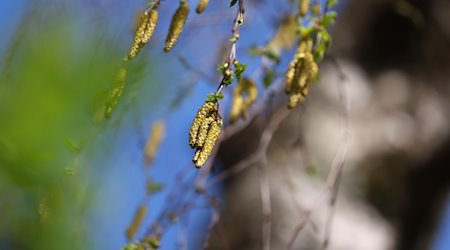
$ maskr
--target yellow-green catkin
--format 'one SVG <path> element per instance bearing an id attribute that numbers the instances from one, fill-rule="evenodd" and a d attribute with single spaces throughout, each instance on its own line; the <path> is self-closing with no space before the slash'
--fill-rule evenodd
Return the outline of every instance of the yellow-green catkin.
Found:
<path id="1" fill-rule="evenodd" d="M 230 113 L 230 118 L 229 122 L 232 123 L 236 122 L 240 117 L 241 115 L 244 104 L 244 101 L 241 95 L 234 95 Z"/>
<path id="2" fill-rule="evenodd" d="M 214 117 L 207 117 L 203 122 L 201 126 L 200 127 L 195 144 L 196 147 L 199 148 L 203 147 L 204 144 L 206 140 L 208 132 L 213 121 L 214 121 Z"/>
<path id="3" fill-rule="evenodd" d="M 202 105 L 202 106 L 198 111 L 191 126 L 189 134 L 189 145 L 193 148 L 196 146 L 199 130 L 201 126 L 209 115 L 217 111 L 217 109 L 216 104 L 215 104 L 211 102 L 207 102 Z"/>
<path id="4" fill-rule="evenodd" d="M 299 13 L 301 17 L 307 16 L 305 15 L 308 13 L 310 6 L 310 0 L 300 0 L 299 7 Z"/>
<path id="5" fill-rule="evenodd" d="M 210 125 L 205 141 L 201 149 L 196 149 L 201 152 L 197 156 L 197 152 L 193 159 L 193 163 L 197 168 L 201 168 L 206 162 L 213 149 L 218 138 L 220 134 L 222 123 L 222 121 L 219 117 L 218 119 L 213 121 Z"/>
<path id="6" fill-rule="evenodd" d="M 317 78 L 318 70 L 318 66 L 314 59 L 312 52 L 313 48 L 313 42 L 311 38 L 306 38 L 300 42 L 295 56 L 290 63 L 286 74 L 285 81 L 285 92 L 289 95 L 289 99 L 288 108 L 294 108 L 298 103 L 302 102 L 308 93 L 312 82 Z"/>
<path id="7" fill-rule="evenodd" d="M 43 222 L 47 221 L 49 214 L 49 209 L 50 211 L 48 204 L 47 199 L 43 198 L 39 201 L 37 208 L 37 213 L 40 218 L 41 222 Z"/>
<path id="8" fill-rule="evenodd" d="M 267 45 L 266 48 L 267 50 L 276 54 L 276 55 L 280 55 L 281 52 L 291 49 L 297 39 L 296 30 L 298 27 L 298 22 L 297 18 L 293 15 L 289 15 L 283 19 L 278 27 L 277 32 L 275 35 Z"/>
<path id="9" fill-rule="evenodd" d="M 160 121 L 155 122 L 153 126 L 152 127 L 151 132 L 146 144 L 145 151 L 145 164 L 149 166 L 152 162 L 156 154 L 160 144 L 164 136 L 165 130 L 165 125 L 164 121 L 160 120 Z"/>
<path id="10" fill-rule="evenodd" d="M 222 124 L 222 120 L 218 112 L 218 108 L 217 103 L 211 102 L 205 102 L 202 106 L 198 111 L 196 116 L 192 124 L 189 134 L 189 143 L 191 147 L 197 149 L 192 159 L 195 166 L 198 168 L 202 167 L 206 162 L 219 136 Z"/>
<path id="11" fill-rule="evenodd" d="M 244 77 L 240 80 L 233 93 L 233 100 L 230 115 L 230 123 L 234 123 L 240 118 L 246 118 L 247 112 L 256 100 L 258 95 L 258 90 L 256 84 L 253 80 Z"/>
<path id="12" fill-rule="evenodd" d="M 131 223 L 128 227 L 126 231 L 126 235 L 128 240 L 130 241 L 130 240 L 134 239 L 134 238 L 142 223 L 144 219 L 147 214 L 148 210 L 148 208 L 146 204 L 141 204 L 139 208 L 136 211 L 134 215 L 133 219 Z"/>
<path id="13" fill-rule="evenodd" d="M 111 117 L 112 113 L 117 105 L 123 93 L 125 86 L 125 80 L 127 75 L 127 71 L 125 67 L 123 67 L 119 69 L 118 75 L 116 81 L 116 85 L 110 90 L 109 94 L 105 103 L 105 106 L 104 117 L 107 118 Z"/>
<path id="14" fill-rule="evenodd" d="M 133 43 L 132 44 L 127 59 L 130 60 L 134 59 L 145 45 L 147 44 L 153 35 L 156 26 L 158 21 L 158 13 L 156 9 L 152 9 L 149 11 L 144 12 L 140 18 L 135 34 Z"/>
<path id="15" fill-rule="evenodd" d="M 178 40 L 184 27 L 186 21 L 189 13 L 189 7 L 186 1 L 185 0 L 181 0 L 179 8 L 176 11 L 172 17 L 172 18 L 169 30 L 166 39 L 166 41 L 164 49 L 165 52 L 168 52 L 174 47 Z"/>
<path id="16" fill-rule="evenodd" d="M 209 0 L 200 0 L 199 3 L 196 8 L 196 12 L 199 14 L 200 14 L 205 10 L 209 3 Z"/>

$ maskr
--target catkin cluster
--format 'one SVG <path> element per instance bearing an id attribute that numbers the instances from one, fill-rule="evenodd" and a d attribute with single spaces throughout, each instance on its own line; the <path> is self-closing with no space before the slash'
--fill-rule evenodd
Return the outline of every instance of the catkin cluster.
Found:
<path id="1" fill-rule="evenodd" d="M 168 52 L 174 47 L 178 40 L 184 27 L 186 21 L 189 13 L 189 7 L 185 0 L 181 0 L 180 5 L 174 14 L 173 14 L 168 33 L 166 39 L 166 41 L 164 49 L 165 52 Z"/>
<path id="2" fill-rule="evenodd" d="M 256 85 L 254 81 L 248 78 L 242 78 L 238 83 L 238 84 L 234 90 L 233 96 L 233 100 L 230 115 L 230 123 L 234 123 L 236 121 L 241 117 L 246 119 L 247 112 L 251 106 L 256 101 L 258 94 L 258 90 Z"/>
<path id="3" fill-rule="evenodd" d="M 135 58 L 144 46 L 148 43 L 152 36 L 155 30 L 156 25 L 158 21 L 158 13 L 156 9 L 152 9 L 152 10 L 144 12 L 141 16 L 139 20 L 132 45 L 128 54 L 128 60 L 131 60 Z"/>
<path id="4" fill-rule="evenodd" d="M 286 93 L 289 95 L 289 99 L 288 108 L 294 108 L 298 103 L 303 101 L 304 97 L 308 94 L 310 87 L 313 81 L 317 78 L 318 70 L 318 66 L 314 59 L 312 52 L 313 46 L 313 42 L 311 38 L 305 38 L 300 41 L 296 54 L 294 58 L 290 63 L 286 74 L 285 81 L 286 82 L 285 89 Z"/>
<path id="5" fill-rule="evenodd" d="M 201 108 L 198 111 L 193 121 L 189 134 L 189 145 L 196 150 L 193 160 L 194 165 L 198 168 L 202 167 L 205 163 L 211 153 L 214 146 L 219 136 L 221 130 L 222 124 L 222 120 L 218 113 L 218 107 L 216 103 L 210 102 L 205 102 Z"/>

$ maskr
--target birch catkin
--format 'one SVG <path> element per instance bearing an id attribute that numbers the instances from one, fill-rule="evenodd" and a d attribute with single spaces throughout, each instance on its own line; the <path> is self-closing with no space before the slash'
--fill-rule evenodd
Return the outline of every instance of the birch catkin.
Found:
<path id="1" fill-rule="evenodd" d="M 299 13 L 301 17 L 304 17 L 307 13 L 309 10 L 310 4 L 310 0 L 300 0 L 299 7 Z"/>
<path id="2" fill-rule="evenodd" d="M 210 125 L 210 127 L 207 134 L 205 142 L 201 149 L 200 153 L 196 159 L 193 159 L 193 162 L 197 168 L 199 168 L 203 166 L 206 162 L 213 149 L 216 142 L 220 134 L 222 124 L 222 120 L 219 118 L 218 120 L 214 120 Z"/>
<path id="3" fill-rule="evenodd" d="M 105 106 L 104 117 L 107 118 L 111 117 L 112 113 L 117 105 L 123 93 L 125 86 L 125 81 L 127 73 L 127 71 L 125 67 L 123 67 L 119 69 L 118 75 L 116 80 L 116 84 L 113 89 L 109 92 L 109 94 L 105 103 Z"/>
<path id="4" fill-rule="evenodd" d="M 247 112 L 256 100 L 258 95 L 258 90 L 256 84 L 253 80 L 243 77 L 238 83 L 233 93 L 233 100 L 230 115 L 230 123 L 234 123 L 236 121 L 241 117 L 244 118 L 247 116 Z"/>
<path id="5" fill-rule="evenodd" d="M 219 136 L 221 129 L 222 124 L 222 120 L 218 113 L 218 108 L 216 103 L 210 102 L 205 102 L 200 109 L 199 109 L 190 129 L 189 138 L 189 145 L 197 150 L 196 151 L 192 159 L 195 166 L 198 168 L 202 167 L 206 162 Z"/>
<path id="6" fill-rule="evenodd" d="M 153 127 L 152 125 L 151 133 L 146 144 L 145 151 L 145 164 L 149 166 L 152 162 L 155 156 L 161 142 L 164 136 L 165 127 L 165 123 L 161 120 L 154 123 Z"/>
<path id="7" fill-rule="evenodd" d="M 198 111 L 191 126 L 189 134 L 189 144 L 193 149 L 196 145 L 200 127 L 201 127 L 204 122 L 207 118 L 207 117 L 210 113 L 217 112 L 216 106 L 214 103 L 210 102 L 206 102 Z"/>
<path id="8" fill-rule="evenodd" d="M 134 239 L 134 238 L 142 223 L 144 219 L 147 214 L 148 210 L 148 208 L 146 204 L 141 204 L 140 206 L 135 213 L 133 219 L 131 223 L 128 227 L 126 231 L 126 235 L 128 240 L 130 241 L 130 240 Z"/>
<path id="9" fill-rule="evenodd" d="M 158 21 L 158 13 L 156 9 L 153 9 L 148 12 L 144 12 L 140 18 L 135 34 L 133 43 L 132 44 L 127 59 L 130 60 L 134 59 L 145 45 L 147 44 L 153 35 L 156 25 Z"/>
<path id="10" fill-rule="evenodd" d="M 168 52 L 174 47 L 178 40 L 184 27 L 186 21 L 189 13 L 189 7 L 186 2 L 185 0 L 181 0 L 179 8 L 176 11 L 172 17 L 172 18 L 169 30 L 166 39 L 166 41 L 164 49 L 165 52 Z"/>
<path id="11" fill-rule="evenodd" d="M 200 14 L 205 10 L 209 3 L 209 0 L 200 0 L 198 5 L 197 6 L 196 11 L 199 15 Z"/>
<path id="12" fill-rule="evenodd" d="M 296 54 L 293 59 L 290 63 L 285 77 L 285 92 L 289 95 L 289 99 L 288 108 L 293 108 L 299 103 L 303 101 L 306 96 L 309 92 L 310 86 L 313 81 L 317 78 L 318 70 L 318 66 L 314 59 L 312 52 L 313 48 L 313 42 L 311 38 L 307 38 L 302 40 L 299 44 Z"/>

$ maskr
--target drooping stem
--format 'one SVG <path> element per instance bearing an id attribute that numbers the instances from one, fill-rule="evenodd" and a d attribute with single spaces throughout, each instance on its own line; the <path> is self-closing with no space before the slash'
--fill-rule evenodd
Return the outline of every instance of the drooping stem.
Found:
<path id="1" fill-rule="evenodd" d="M 221 93 L 223 89 L 226 85 L 227 80 L 230 76 L 232 73 L 232 65 L 235 63 L 236 59 L 236 44 L 240 37 L 240 26 L 243 24 L 244 20 L 244 11 L 245 13 L 244 4 L 244 0 L 239 0 L 238 6 L 238 10 L 236 14 L 236 16 L 234 20 L 234 24 L 232 30 L 232 38 L 229 40 L 233 43 L 231 47 L 230 52 L 225 62 L 226 68 L 224 72 L 224 77 L 223 77 L 221 82 L 216 91 L 216 95 Z"/>

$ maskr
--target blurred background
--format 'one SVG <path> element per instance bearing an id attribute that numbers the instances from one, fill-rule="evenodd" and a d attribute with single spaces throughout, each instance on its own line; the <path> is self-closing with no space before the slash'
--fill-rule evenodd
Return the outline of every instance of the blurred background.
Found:
<path id="1" fill-rule="evenodd" d="M 110 120 L 103 117 L 105 99 L 115 80 L 133 38 L 137 14 L 145 10 L 149 1 L 139 0 L 52 0 L 2 0 L 0 7 L 0 249 L 120 249 L 128 243 L 153 234 L 157 226 L 162 249 L 200 249 L 206 245 L 211 249 L 261 249 L 263 220 L 258 182 L 258 164 L 251 164 L 244 170 L 208 190 L 208 195 L 196 194 L 196 182 L 202 175 L 191 163 L 193 152 L 187 144 L 187 134 L 193 118 L 207 95 L 215 90 L 221 78 L 215 67 L 223 62 L 230 47 L 229 40 L 236 8 L 228 8 L 229 1 L 212 1 L 204 14 L 197 15 L 194 10 L 197 1 L 189 1 L 191 12 L 180 40 L 172 52 L 165 54 L 162 49 L 172 13 L 179 6 L 176 0 L 162 1 L 155 35 L 136 60 L 129 63 L 124 95 Z M 267 152 L 272 208 L 271 249 L 286 249 L 298 224 L 320 195 L 335 154 L 342 145 L 342 119 L 339 89 L 345 84 L 351 105 L 348 121 L 350 129 L 349 146 L 334 214 L 329 249 L 381 250 L 450 249 L 450 104 L 450 2 L 446 0 L 346 0 L 335 6 L 339 15 L 331 29 L 333 44 L 320 67 L 320 79 L 302 105 L 289 113 L 276 131 Z M 242 28 L 237 53 L 240 62 L 249 64 L 245 74 L 259 82 L 260 99 L 269 98 L 263 112 L 251 118 L 251 122 L 221 144 L 211 172 L 212 177 L 235 166 L 258 148 L 261 135 L 285 97 L 283 93 L 270 95 L 281 81 L 295 48 L 280 51 L 280 63 L 272 66 L 276 74 L 273 87 L 264 88 L 261 64 L 265 60 L 248 53 L 256 46 L 265 46 L 275 35 L 281 23 L 297 11 L 296 1 L 246 0 L 245 22 Z M 292 249 L 318 249 L 323 237 L 329 206 L 325 203 L 316 209 L 305 227 L 292 244 Z M 163 140 L 150 167 L 146 166 L 144 154 L 146 142 L 155 121 L 162 121 L 165 125 Z M 127 239 L 127 229 L 142 205 L 147 211 L 136 232 Z M 227 90 L 220 105 L 227 125 L 231 91 Z M 345 82 L 339 75 L 345 73 Z"/>

